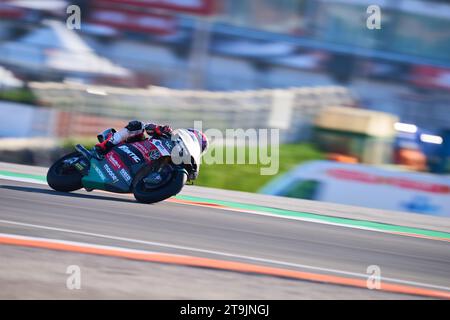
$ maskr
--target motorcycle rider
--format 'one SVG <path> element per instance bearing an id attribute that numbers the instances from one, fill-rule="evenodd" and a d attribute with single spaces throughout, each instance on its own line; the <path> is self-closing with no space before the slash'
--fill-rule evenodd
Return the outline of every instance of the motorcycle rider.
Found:
<path id="1" fill-rule="evenodd" d="M 141 141 L 145 139 L 144 131 L 148 134 L 149 138 L 154 137 L 170 137 L 173 130 L 169 125 L 160 125 L 152 123 L 144 123 L 137 120 L 132 120 L 125 127 L 118 131 L 111 128 L 104 131 L 104 133 L 98 136 L 101 141 L 95 145 L 95 149 L 98 154 L 103 155 L 109 152 L 112 147 L 122 142 L 132 142 Z M 208 140 L 204 133 L 196 129 L 188 129 L 197 139 L 200 145 L 203 154 L 208 149 Z"/>

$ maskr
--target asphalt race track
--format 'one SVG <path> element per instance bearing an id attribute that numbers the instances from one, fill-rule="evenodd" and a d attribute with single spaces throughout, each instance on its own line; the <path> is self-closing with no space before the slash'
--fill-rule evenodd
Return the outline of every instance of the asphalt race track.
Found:
<path id="1" fill-rule="evenodd" d="M 68 194 L 53 191 L 47 185 L 1 178 L 0 183 L 0 234 L 60 240 L 115 247 L 241 263 L 353 279 L 364 279 L 369 265 L 379 266 L 383 281 L 435 291 L 450 295 L 450 242 L 345 227 L 227 210 L 218 207 L 190 205 L 181 202 L 169 201 L 151 205 L 138 204 L 132 196 L 93 191 L 89 193 L 84 191 Z M 302 298 L 423 298 L 428 295 L 409 295 L 376 290 L 361 289 L 345 283 L 340 285 L 318 282 L 236 272 L 154 262 L 133 261 L 117 257 L 103 257 L 96 255 L 0 244 L 0 287 L 5 288 L 0 294 L 4 298 L 69 298 L 73 297 L 98 298 L 235 298 L 295 299 Z M 90 271 L 92 289 L 76 296 L 64 295 L 67 289 L 51 288 L 66 278 L 64 265 L 76 263 Z M 119 283 L 115 289 L 105 285 L 108 277 L 101 279 L 104 270 Z M 33 271 L 40 266 L 46 270 L 43 276 Z"/>

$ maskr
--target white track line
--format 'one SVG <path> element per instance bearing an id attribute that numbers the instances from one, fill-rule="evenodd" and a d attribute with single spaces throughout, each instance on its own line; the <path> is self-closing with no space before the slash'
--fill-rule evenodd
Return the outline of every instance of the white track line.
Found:
<path id="1" fill-rule="evenodd" d="M 99 249 L 114 250 L 118 250 L 131 253 L 156 254 L 157 255 L 178 256 L 183 256 L 181 255 L 161 253 L 159 252 L 126 248 L 122 247 L 101 245 L 82 242 L 62 240 L 49 238 L 38 237 L 26 236 L 14 234 L 0 233 L 0 237 L 24 240 L 40 241 L 44 241 L 56 244 L 61 244 L 87 247 Z M 50 248 L 46 250 L 51 250 Z"/>
<path id="2" fill-rule="evenodd" d="M 448 242 L 450 240 L 438 238 L 431 236 L 417 236 L 413 233 L 404 233 L 394 232 L 389 230 L 385 230 L 369 227 L 340 223 L 332 222 L 324 220 L 318 219 L 283 215 L 275 214 L 259 211 L 250 210 L 244 209 L 240 209 L 228 207 L 217 207 L 188 202 L 184 203 L 180 202 L 174 202 L 172 203 L 194 206 L 198 206 L 222 210 L 238 212 L 270 217 L 281 219 L 300 221 L 342 227 L 353 229 L 376 232 L 388 234 L 413 237 L 415 238 L 442 241 Z M 2 175 L 0 173 L 0 179 L 23 182 L 39 184 L 43 185 L 47 185 L 47 183 L 43 181 L 35 179 L 29 178 L 14 177 Z M 95 190 L 95 192 L 99 192 L 105 194 L 110 194 L 112 193 L 101 190 Z M 127 194 L 120 194 L 121 196 L 125 196 Z"/>
<path id="3" fill-rule="evenodd" d="M 108 235 L 61 228 L 25 223 L 7 220 L 0 220 L 0 223 L 15 225 L 32 228 L 48 230 L 81 235 L 89 236 L 106 239 L 160 247 L 201 253 L 205 253 L 225 257 L 241 259 L 249 261 L 266 263 L 289 267 L 293 267 L 302 269 L 306 269 L 356 277 L 365 279 L 369 276 L 368 274 L 351 272 L 340 270 L 287 262 L 283 261 L 247 256 L 225 252 L 197 248 L 172 244 L 135 239 Z M 450 291 L 450 287 L 441 286 L 417 282 L 393 278 L 382 277 L 382 280 L 415 286 Z"/>

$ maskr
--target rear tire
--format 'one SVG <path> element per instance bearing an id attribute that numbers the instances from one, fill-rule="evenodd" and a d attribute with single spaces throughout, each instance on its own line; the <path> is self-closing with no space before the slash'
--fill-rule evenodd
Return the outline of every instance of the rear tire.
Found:
<path id="1" fill-rule="evenodd" d="M 82 177 L 81 173 L 74 168 L 66 172 L 62 171 L 62 167 L 65 160 L 78 156 L 82 155 L 78 152 L 74 152 L 69 154 L 68 154 L 63 157 L 55 162 L 49 169 L 47 175 L 47 182 L 49 186 L 53 189 L 57 191 L 68 192 L 74 191 L 82 188 Z"/>
<path id="2" fill-rule="evenodd" d="M 187 180 L 187 172 L 183 169 L 175 169 L 172 176 L 171 180 L 161 187 L 157 189 L 153 189 L 149 190 L 145 188 L 145 184 L 143 180 L 145 176 L 141 176 L 135 183 L 133 192 L 135 199 L 139 202 L 148 204 L 162 201 L 173 196 L 177 194 L 181 191 Z"/>

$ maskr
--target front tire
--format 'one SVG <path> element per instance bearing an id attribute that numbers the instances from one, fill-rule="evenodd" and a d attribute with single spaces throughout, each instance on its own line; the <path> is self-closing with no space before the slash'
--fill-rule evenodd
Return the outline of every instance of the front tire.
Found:
<path id="1" fill-rule="evenodd" d="M 47 175 L 47 182 L 49 186 L 53 189 L 57 191 L 68 192 L 74 191 L 82 188 L 82 176 L 80 172 L 74 168 L 64 168 L 64 161 L 70 159 L 70 158 L 81 157 L 81 153 L 77 152 L 72 153 L 68 154 L 63 157 L 55 162 L 49 169 Z"/>
<path id="2" fill-rule="evenodd" d="M 135 198 L 138 202 L 145 203 L 149 204 L 150 203 L 160 202 L 177 194 L 181 191 L 187 180 L 187 173 L 184 169 L 178 168 L 173 171 L 172 178 L 164 185 L 159 188 L 155 189 L 147 189 L 145 186 L 144 177 L 139 178 L 134 185 L 133 193 Z"/>

